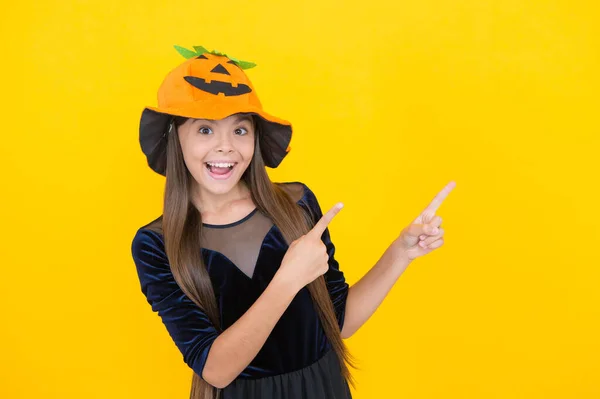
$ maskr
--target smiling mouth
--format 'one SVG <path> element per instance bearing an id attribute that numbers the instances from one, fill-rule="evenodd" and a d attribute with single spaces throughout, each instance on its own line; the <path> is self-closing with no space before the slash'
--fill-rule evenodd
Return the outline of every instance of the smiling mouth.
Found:
<path id="1" fill-rule="evenodd" d="M 205 162 L 205 166 L 210 173 L 217 176 L 223 176 L 229 174 L 237 164 L 237 162 L 225 163 L 218 163 L 214 164 L 207 162 Z"/>

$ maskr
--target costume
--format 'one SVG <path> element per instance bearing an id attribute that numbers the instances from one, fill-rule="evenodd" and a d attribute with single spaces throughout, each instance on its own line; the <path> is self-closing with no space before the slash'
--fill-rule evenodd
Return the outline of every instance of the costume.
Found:
<path id="1" fill-rule="evenodd" d="M 218 305 L 220 326 L 214 326 L 204 311 L 185 295 L 173 277 L 166 254 L 162 232 L 162 216 L 138 229 L 133 239 L 131 248 L 142 291 L 153 311 L 158 313 L 186 363 L 200 377 L 212 344 L 219 334 L 238 320 L 262 294 L 279 268 L 288 246 L 278 227 L 257 208 L 241 220 L 225 225 L 203 224 L 200 251 L 214 290 Z M 266 132 L 260 145 L 267 166 L 276 167 L 290 150 L 291 124 L 261 111 L 254 89 L 240 67 L 249 65 L 216 52 L 210 54 L 200 47 L 195 47 L 197 52 L 167 77 L 159 92 L 159 107 L 144 109 L 140 126 L 140 142 L 151 168 L 158 173 L 165 174 L 164 135 L 168 133 L 171 115 L 220 119 L 237 112 L 253 112 L 260 116 Z M 349 388 L 341 373 L 339 361 L 325 333 L 308 289 L 304 287 L 297 294 L 279 320 L 258 354 L 240 375 L 222 391 L 222 398 L 346 399 L 351 397 Z M 343 325 L 349 287 L 334 257 L 334 247 L 327 228 L 322 237 L 329 255 L 329 269 L 324 275 L 340 329 Z M 302 182 L 278 183 L 316 223 L 322 216 L 322 211 L 313 192 Z M 235 75 L 236 85 L 230 85 L 207 79 L 206 74 L 226 74 Z M 197 111 L 202 106 L 210 108 L 211 118 Z M 195 109 L 190 104 L 190 98 L 197 105 Z M 195 65 L 210 61 L 210 65 Z M 234 97 L 235 105 L 227 101 Z"/>
<path id="2" fill-rule="evenodd" d="M 224 389 L 222 398 L 312 398 L 350 398 L 350 392 L 340 373 L 339 363 L 325 335 L 308 290 L 305 286 L 298 293 L 280 319 L 255 358 L 234 383 Z M 221 330 L 226 329 L 245 313 L 265 289 L 277 271 L 288 247 L 278 228 L 265 216 L 256 209 L 243 219 L 227 225 L 204 225 L 201 250 L 204 262 L 208 269 L 220 309 Z M 187 364 L 201 377 L 210 346 L 219 334 L 207 317 L 181 290 L 173 278 L 165 253 L 162 235 L 158 232 L 161 224 L 159 219 L 140 228 L 133 239 L 132 250 L 142 290 L 153 310 L 158 313 Z M 343 325 L 348 286 L 334 256 L 335 249 L 327 229 L 322 237 L 329 255 L 329 269 L 325 277 L 341 330 Z M 282 185 L 300 185 L 304 191 L 297 203 L 320 219 L 322 213 L 314 193 L 305 184 L 295 182 Z"/>

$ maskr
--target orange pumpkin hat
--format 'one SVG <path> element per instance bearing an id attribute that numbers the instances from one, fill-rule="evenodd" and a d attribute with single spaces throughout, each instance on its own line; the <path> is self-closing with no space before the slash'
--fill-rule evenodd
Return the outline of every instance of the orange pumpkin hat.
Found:
<path id="1" fill-rule="evenodd" d="M 267 167 L 276 168 L 291 149 L 289 145 L 292 134 L 292 128 L 289 122 L 266 113 L 263 109 L 254 88 L 243 70 L 253 67 L 254 63 L 239 60 L 217 51 L 209 51 L 200 46 L 194 46 L 194 51 L 175 45 L 176 50 L 187 60 L 168 73 L 158 90 L 158 107 L 145 107 L 142 112 L 139 138 L 141 147 L 151 169 L 164 176 L 166 172 L 166 151 L 167 135 L 172 127 L 173 116 L 215 120 L 222 119 L 236 113 L 251 113 L 259 116 L 260 141 L 261 153 Z"/>

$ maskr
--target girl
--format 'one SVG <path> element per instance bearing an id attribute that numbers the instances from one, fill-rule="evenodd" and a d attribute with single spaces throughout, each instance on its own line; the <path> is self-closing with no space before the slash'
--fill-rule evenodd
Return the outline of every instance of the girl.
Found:
<path id="1" fill-rule="evenodd" d="M 450 183 L 389 247 L 378 262 L 359 282 L 349 287 L 337 262 L 327 226 L 342 207 L 340 202 L 323 215 L 315 194 L 302 182 L 272 183 L 264 167 L 276 168 L 290 150 L 292 131 L 290 123 L 265 112 L 244 70 L 255 65 L 199 46 L 193 51 L 175 47 L 187 60 L 167 74 L 158 92 L 158 106 L 143 109 L 140 125 L 140 143 L 149 165 L 154 171 L 166 177 L 163 214 L 137 230 L 132 243 L 132 253 L 142 290 L 153 311 L 157 312 L 188 366 L 194 371 L 191 390 L 192 399 L 350 398 L 349 384 L 354 384 L 349 369 L 354 362 L 342 340 L 351 336 L 372 315 L 406 267 L 416 258 L 443 245 L 441 218 L 434 213 L 455 183 Z"/>

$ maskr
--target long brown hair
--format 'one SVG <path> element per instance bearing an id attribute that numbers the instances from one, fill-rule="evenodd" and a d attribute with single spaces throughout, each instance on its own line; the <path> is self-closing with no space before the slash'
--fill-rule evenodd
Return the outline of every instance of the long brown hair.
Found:
<path id="1" fill-rule="evenodd" d="M 202 225 L 201 214 L 192 202 L 191 193 L 193 178 L 185 164 L 177 132 L 175 128 L 168 134 L 166 174 L 162 228 L 166 252 L 174 278 L 184 293 L 205 312 L 216 328 L 220 330 L 219 311 L 210 278 L 199 250 Z M 255 132 L 255 146 L 253 158 L 242 178 L 250 190 L 252 199 L 258 209 L 270 218 L 279 229 L 289 245 L 292 241 L 305 234 L 313 227 L 314 221 L 282 188 L 272 182 L 266 172 L 260 146 L 260 121 L 256 115 L 252 115 Z M 355 367 L 354 360 L 342 339 L 334 308 L 326 286 L 324 275 L 307 285 L 326 335 L 339 359 L 343 377 L 354 387 L 354 380 L 347 366 Z M 211 386 L 194 372 L 192 380 L 190 399 L 217 399 L 221 390 Z M 188 119 L 183 117 L 173 117 L 177 128 Z"/>

